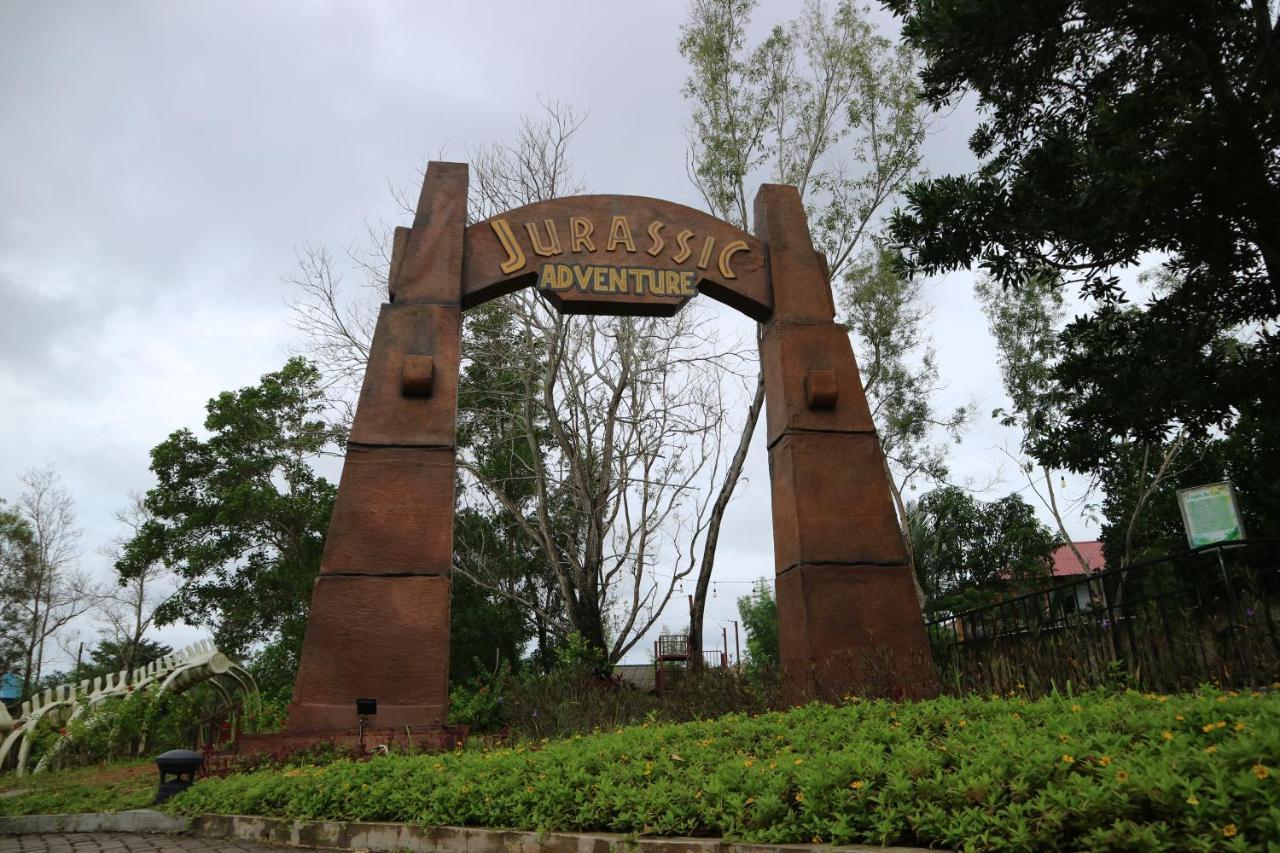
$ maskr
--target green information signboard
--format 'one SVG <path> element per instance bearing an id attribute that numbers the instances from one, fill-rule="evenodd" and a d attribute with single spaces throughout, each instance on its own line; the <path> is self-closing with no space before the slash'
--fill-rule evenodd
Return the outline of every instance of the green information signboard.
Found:
<path id="1" fill-rule="evenodd" d="M 1233 487 L 1229 481 L 1178 490 L 1177 497 L 1190 548 L 1244 540 L 1244 531 Z"/>

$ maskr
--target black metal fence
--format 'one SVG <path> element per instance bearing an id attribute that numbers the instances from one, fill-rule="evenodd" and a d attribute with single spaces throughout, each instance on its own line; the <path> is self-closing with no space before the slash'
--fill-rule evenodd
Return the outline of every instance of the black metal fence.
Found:
<path id="1" fill-rule="evenodd" d="M 1225 548 L 1209 547 L 1073 579 L 1059 579 L 1052 587 L 1008 598 L 992 605 L 935 619 L 927 627 L 944 690 L 962 693 L 1043 693 L 1069 684 L 1076 689 L 1102 685 L 1126 685 L 1145 690 L 1172 692 L 1211 682 L 1236 688 L 1269 684 L 1280 678 L 1280 539 L 1244 541 Z"/>

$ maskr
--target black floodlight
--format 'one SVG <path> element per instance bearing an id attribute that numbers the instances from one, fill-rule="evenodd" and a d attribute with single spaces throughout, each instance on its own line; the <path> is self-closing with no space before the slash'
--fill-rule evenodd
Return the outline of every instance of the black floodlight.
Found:
<path id="1" fill-rule="evenodd" d="M 356 705 L 357 713 L 359 717 L 375 716 L 377 713 L 377 700 L 372 698 L 356 698 Z"/>

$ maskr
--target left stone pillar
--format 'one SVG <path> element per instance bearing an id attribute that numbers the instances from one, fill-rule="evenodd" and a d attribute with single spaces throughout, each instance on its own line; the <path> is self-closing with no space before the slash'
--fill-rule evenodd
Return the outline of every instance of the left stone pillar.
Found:
<path id="1" fill-rule="evenodd" d="M 389 280 L 390 302 L 380 310 L 313 597 L 287 727 L 290 734 L 343 732 L 356 726 L 355 699 L 378 699 L 377 728 L 438 727 L 446 722 L 448 694 L 449 610 L 453 536 L 456 412 L 460 354 L 462 264 L 468 181 L 466 164 L 429 163 L 412 229 L 397 229 Z"/>

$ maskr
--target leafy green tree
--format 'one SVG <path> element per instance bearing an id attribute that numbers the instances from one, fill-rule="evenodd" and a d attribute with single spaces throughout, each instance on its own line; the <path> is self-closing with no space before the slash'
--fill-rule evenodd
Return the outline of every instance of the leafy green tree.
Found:
<path id="1" fill-rule="evenodd" d="M 171 647 L 154 640 L 143 638 L 136 641 L 129 639 L 103 639 L 90 650 L 89 662 L 81 666 L 79 678 L 84 679 L 144 666 L 169 654 L 173 651 Z"/>
<path id="2" fill-rule="evenodd" d="M 320 415 L 323 404 L 319 372 L 302 358 L 293 358 L 280 370 L 263 376 L 259 384 L 220 394 L 208 402 L 204 439 L 187 429 L 177 430 L 153 450 L 151 469 L 159 483 L 146 494 L 145 504 L 149 517 L 125 546 L 116 568 L 125 579 L 161 561 L 179 578 L 179 588 L 156 612 L 158 625 L 181 621 L 213 628 L 220 648 L 237 656 L 262 643 L 282 643 L 295 658 L 301 639 L 336 489 L 312 469 L 311 462 L 332 443 L 332 432 Z"/>
<path id="3" fill-rule="evenodd" d="M 939 411 L 932 401 L 943 386 L 934 349 L 928 331 L 931 315 L 918 278 L 903 275 L 895 264 L 896 254 L 879 248 L 850 265 L 840 289 L 840 303 L 854 340 L 863 383 L 888 467 L 890 487 L 901 519 L 906 519 L 905 493 L 922 482 L 945 483 L 950 474 L 946 440 L 958 442 L 972 415 L 972 406 L 961 406 L 949 412 Z M 907 541 L 911 546 L 909 526 L 904 528 Z"/>
<path id="4" fill-rule="evenodd" d="M 993 502 L 982 502 L 957 487 L 944 487 L 925 493 L 909 510 L 917 539 L 916 566 L 918 580 L 926 595 L 929 615 L 960 611 L 987 604 L 1002 594 L 1043 583 L 1051 574 L 1051 555 L 1059 541 L 1035 516 L 1034 509 L 1015 493 Z"/>
<path id="5" fill-rule="evenodd" d="M 29 572 L 29 567 L 34 558 L 33 537 L 29 525 L 16 510 L 8 509 L 0 499 L 0 672 L 6 673 L 20 671 L 24 663 L 24 639 L 21 627 L 21 604 L 25 578 Z"/>
<path id="6" fill-rule="evenodd" d="M 524 645 L 535 637 L 534 658 L 545 667 L 553 661 L 553 650 L 567 630 L 561 589 L 544 553 L 522 528 L 546 522 L 552 528 L 560 527 L 554 500 L 538 501 L 536 468 L 544 463 L 550 445 L 544 410 L 532 404 L 529 366 L 542 363 L 543 354 L 522 331 L 520 320 L 508 300 L 498 300 L 467 313 L 462 350 L 471 355 L 460 376 L 458 434 L 460 468 L 484 488 L 470 489 L 460 482 L 459 507 L 455 520 L 454 561 L 455 573 L 451 678 L 458 684 L 474 676 L 477 657 L 492 671 L 495 655 L 512 663 L 519 662 Z M 546 518 L 539 518 L 539 506 L 549 511 Z"/>
<path id="7" fill-rule="evenodd" d="M 1275 418 L 1278 385 L 1256 381 L 1280 369 L 1274 322 L 1280 314 L 1280 102 L 1280 23 L 1269 3 L 1226 0 L 1026 3 L 1019 0 L 886 0 L 903 21 L 903 34 L 927 59 L 921 75 L 924 97 L 938 110 L 974 94 L 983 120 L 969 141 L 981 164 L 973 173 L 922 180 L 907 192 L 908 207 L 894 216 L 890 233 L 907 250 L 911 267 L 930 273 L 977 266 L 1006 288 L 1046 277 L 1077 284 L 1100 305 L 1095 314 L 1077 319 L 1067 331 L 1079 358 L 1067 357 L 1062 376 L 1089 393 L 1065 412 L 1101 440 L 1127 435 L 1152 444 L 1166 440 L 1171 419 L 1198 436 L 1240 417 Z M 1138 264 L 1151 253 L 1164 255 L 1171 286 L 1153 296 L 1145 311 L 1125 314 L 1114 303 L 1123 296 L 1116 272 Z"/>
<path id="8" fill-rule="evenodd" d="M 780 663 L 777 604 L 771 584 L 761 579 L 753 588 L 751 593 L 738 599 L 737 606 L 746 634 L 746 643 L 748 663 L 753 668 L 777 668 Z"/>
<path id="9" fill-rule="evenodd" d="M 1057 457 L 1047 461 L 1043 449 L 1052 444 L 1047 438 L 1059 431 L 1065 419 L 1065 407 L 1073 398 L 1070 390 L 1062 388 L 1054 371 L 1063 358 L 1061 331 L 1065 316 L 1065 301 L 1057 280 L 1039 276 L 1014 289 L 1003 289 L 990 278 L 979 278 L 974 287 L 994 338 L 1002 383 L 1011 405 L 995 409 L 991 415 L 1004 426 L 1017 429 L 1021 434 L 1017 453 L 1006 451 L 1026 477 L 1028 486 L 1052 518 L 1059 536 L 1084 571 L 1090 566 L 1075 545 L 1065 517 L 1071 505 L 1064 506 L 1053 470 Z M 1089 488 L 1074 504 L 1082 504 L 1093 490 Z"/>

